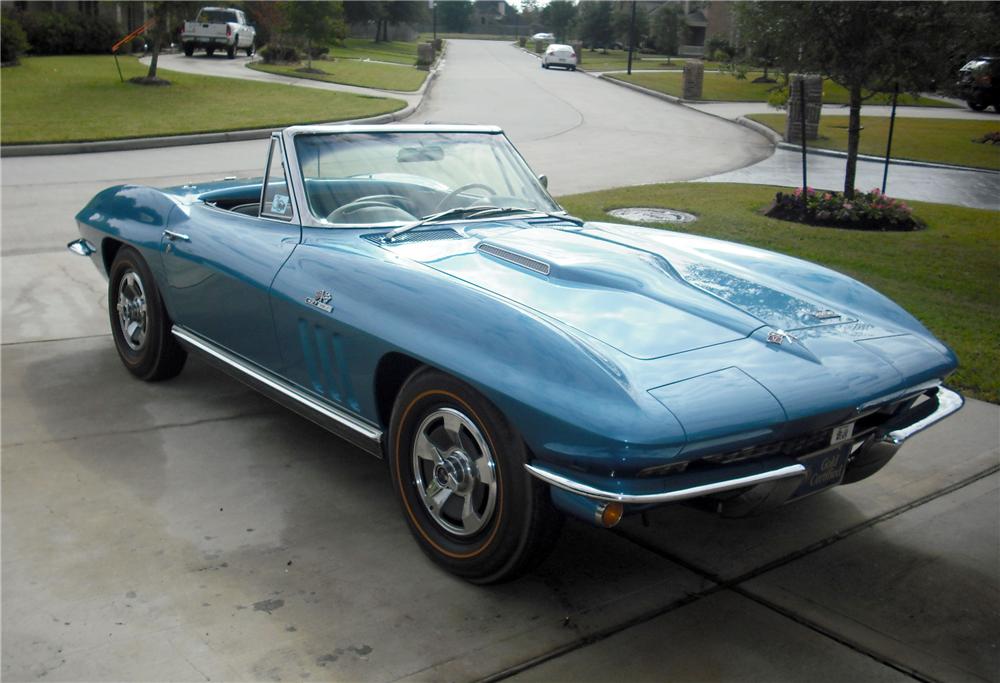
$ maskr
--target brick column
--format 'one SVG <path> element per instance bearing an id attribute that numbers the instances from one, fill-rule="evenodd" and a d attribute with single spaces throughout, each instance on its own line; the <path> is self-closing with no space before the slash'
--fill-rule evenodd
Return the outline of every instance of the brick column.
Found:
<path id="1" fill-rule="evenodd" d="M 790 77 L 785 136 L 786 141 L 793 143 L 801 143 L 801 91 L 804 86 L 805 90 L 806 140 L 817 140 L 822 107 L 822 78 L 817 75 L 809 75 L 795 74 Z"/>
<path id="2" fill-rule="evenodd" d="M 699 60 L 693 59 L 685 62 L 683 70 L 683 99 L 688 100 L 696 100 L 702 98 L 704 71 L 704 63 Z"/>

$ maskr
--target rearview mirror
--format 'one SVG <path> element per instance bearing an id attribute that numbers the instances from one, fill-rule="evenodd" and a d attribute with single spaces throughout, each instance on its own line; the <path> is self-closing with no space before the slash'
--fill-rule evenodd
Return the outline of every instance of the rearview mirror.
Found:
<path id="1" fill-rule="evenodd" d="M 537 176 L 538 180 L 543 187 L 547 189 L 548 187 L 548 179 L 546 175 L 542 174 Z"/>
<path id="2" fill-rule="evenodd" d="M 423 161 L 439 161 L 443 159 L 444 155 L 443 149 L 439 146 L 423 146 L 419 147 L 411 147 L 401 148 L 397 154 L 397 162 L 404 163 Z"/>

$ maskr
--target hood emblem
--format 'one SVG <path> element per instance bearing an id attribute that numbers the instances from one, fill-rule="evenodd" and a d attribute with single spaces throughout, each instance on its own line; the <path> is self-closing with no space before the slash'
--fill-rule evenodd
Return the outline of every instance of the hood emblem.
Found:
<path id="1" fill-rule="evenodd" d="M 317 290 L 313 297 L 307 297 L 305 300 L 306 303 L 328 313 L 332 312 L 333 308 L 329 303 L 332 299 L 331 293 L 325 290 Z"/>
<path id="2" fill-rule="evenodd" d="M 827 309 L 822 309 L 824 310 L 819 310 L 812 313 L 812 316 L 820 320 L 836 319 L 842 317 L 842 316 L 834 311 Z"/>
<path id="3" fill-rule="evenodd" d="M 768 343 L 780 345 L 786 342 L 792 342 L 796 341 L 795 337 L 781 330 L 773 330 L 768 333 L 766 340 Z"/>

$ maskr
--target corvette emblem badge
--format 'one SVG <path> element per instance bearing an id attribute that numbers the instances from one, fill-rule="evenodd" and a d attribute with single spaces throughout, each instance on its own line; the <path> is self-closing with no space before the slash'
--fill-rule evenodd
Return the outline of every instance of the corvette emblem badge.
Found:
<path id="1" fill-rule="evenodd" d="M 768 333 L 766 340 L 768 343 L 780 345 L 787 341 L 790 342 L 795 341 L 795 338 L 782 330 L 773 330 Z"/>
<path id="2" fill-rule="evenodd" d="M 332 299 L 331 293 L 325 290 L 317 290 L 313 297 L 307 297 L 305 300 L 306 303 L 322 310 L 328 313 L 332 312 L 333 308 L 329 303 Z"/>

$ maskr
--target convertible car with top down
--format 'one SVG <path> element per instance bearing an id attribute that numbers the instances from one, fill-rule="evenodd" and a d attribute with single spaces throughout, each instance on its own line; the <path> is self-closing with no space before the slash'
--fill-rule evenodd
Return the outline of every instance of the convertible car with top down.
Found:
<path id="1" fill-rule="evenodd" d="M 479 126 L 292 126 L 270 137 L 262 177 L 167 188 L 121 185 L 101 191 L 75 216 L 81 236 L 68 247 L 90 259 L 108 280 L 108 308 L 115 346 L 126 369 L 143 380 L 164 380 L 179 374 L 189 353 L 197 355 L 387 463 L 394 493 L 418 544 L 437 564 L 481 584 L 511 578 L 540 561 L 567 515 L 610 528 L 624 516 L 676 501 L 695 501 L 727 515 L 747 515 L 873 475 L 909 437 L 961 408 L 963 398 L 941 384 L 958 365 L 954 354 L 913 317 L 873 289 L 832 270 L 777 253 L 689 234 L 577 219 L 560 208 L 499 128 Z"/>

